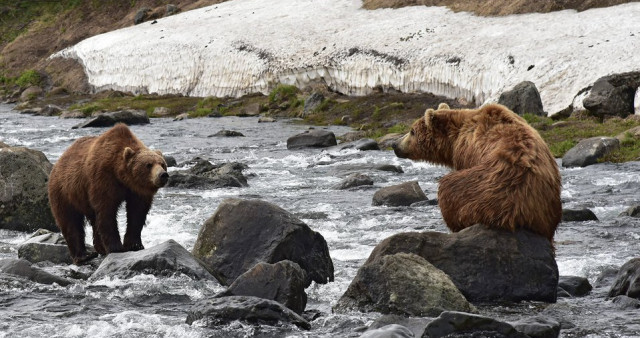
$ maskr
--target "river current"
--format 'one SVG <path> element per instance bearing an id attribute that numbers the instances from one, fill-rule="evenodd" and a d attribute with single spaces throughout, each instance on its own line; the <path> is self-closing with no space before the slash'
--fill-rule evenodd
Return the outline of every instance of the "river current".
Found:
<path id="1" fill-rule="evenodd" d="M 0 337 L 359 337 L 362 328 L 372 323 L 380 314 L 368 313 L 332 314 L 331 310 L 372 250 L 382 240 L 396 233 L 408 231 L 447 231 L 437 206 L 395 207 L 372 206 L 373 193 L 382 187 L 416 179 L 429 198 L 436 198 L 437 180 L 448 172 L 447 168 L 396 158 L 392 151 L 323 150 L 319 149 L 292 151 L 286 149 L 286 138 L 306 130 L 308 126 L 286 120 L 260 125 L 255 118 L 223 117 L 174 121 L 162 118 L 153 119 L 149 125 L 130 127 L 149 148 L 159 149 L 181 163 L 197 157 L 205 158 L 216 164 L 232 161 L 248 164 L 249 187 L 206 190 L 163 188 L 157 194 L 141 237 L 146 248 L 172 239 L 191 251 L 201 226 L 225 197 L 256 198 L 273 203 L 294 214 L 326 239 L 335 268 L 335 281 L 325 285 L 312 284 L 307 290 L 308 300 L 307 309 L 320 312 L 310 331 L 289 327 L 253 326 L 238 322 L 216 329 L 185 324 L 186 314 L 195 301 L 211 296 L 225 289 L 215 281 L 194 281 L 185 276 L 161 277 L 142 275 L 128 279 L 106 278 L 92 282 L 82 281 L 66 287 L 37 284 L 0 274 Z M 509 321 L 541 314 L 563 322 L 562 337 L 640 337 L 640 311 L 622 310 L 605 297 L 610 285 L 597 285 L 598 276 L 605 270 L 619 267 L 630 259 L 640 256 L 640 219 L 618 216 L 621 212 L 640 203 L 640 161 L 621 164 L 601 164 L 575 169 L 561 169 L 563 184 L 563 207 L 570 209 L 588 208 L 596 214 L 599 221 L 561 223 L 556 234 L 556 257 L 561 276 L 586 276 L 595 288 L 589 295 L 581 298 L 560 298 L 556 304 L 524 303 L 478 306 L 482 314 Z M 105 132 L 100 128 L 71 129 L 79 120 L 21 115 L 11 110 L 12 106 L 0 105 L 0 142 L 41 150 L 53 164 L 76 138 Z M 17 245 L 28 239 L 28 234 L 0 229 L 0 258 L 17 258 Z M 373 178 L 374 187 L 355 190 L 336 190 L 332 187 L 352 172 L 364 173 Z M 53 274 L 71 270 L 82 272 L 83 267 L 38 265 Z M 222 129 L 239 131 L 246 136 L 231 138 L 207 137 Z M 399 165 L 405 173 L 378 171 L 375 167 L 384 164 Z M 347 132 L 349 127 L 328 127 L 338 136 Z M 120 232 L 124 233 L 125 215 L 122 209 L 119 215 Z M 91 242 L 91 231 L 88 227 L 87 242 Z"/>

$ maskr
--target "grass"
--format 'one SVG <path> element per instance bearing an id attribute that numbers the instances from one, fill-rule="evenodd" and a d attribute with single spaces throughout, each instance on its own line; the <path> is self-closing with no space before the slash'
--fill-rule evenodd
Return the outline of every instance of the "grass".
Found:
<path id="1" fill-rule="evenodd" d="M 134 96 L 114 97 L 97 99 L 86 103 L 73 105 L 68 109 L 80 109 L 85 115 L 89 115 L 94 112 L 102 110 L 111 111 L 126 108 L 142 110 L 151 116 L 156 107 L 164 107 L 168 108 L 171 114 L 174 115 L 194 110 L 198 102 L 199 98 L 189 97 L 167 96 L 145 95 Z"/>

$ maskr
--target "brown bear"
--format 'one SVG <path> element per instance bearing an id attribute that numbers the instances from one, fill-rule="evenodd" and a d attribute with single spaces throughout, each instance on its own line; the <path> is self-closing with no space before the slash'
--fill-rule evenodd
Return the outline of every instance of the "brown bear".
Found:
<path id="1" fill-rule="evenodd" d="M 51 172 L 48 188 L 50 202 L 53 215 L 66 241 L 74 264 L 80 264 L 95 257 L 98 254 L 88 254 L 85 245 L 84 217 L 88 220 L 93 229 L 93 243 L 97 253 L 104 255 L 114 252 L 131 251 L 144 249 L 141 239 L 141 232 L 154 196 L 158 189 L 166 184 L 169 177 L 165 160 L 160 152 L 148 149 L 124 124 L 118 124 L 100 136 L 83 137 L 75 141 L 63 154 L 55 164 Z M 117 221 L 117 213 L 122 201 L 126 201 L 127 226 L 123 244 L 120 238 Z"/>
<path id="2" fill-rule="evenodd" d="M 422 160 L 450 167 L 455 170 L 445 176 L 439 181 L 438 200 L 444 220 L 451 231 L 456 232 L 478 223 L 491 227 L 514 231 L 516 227 L 522 227 L 547 238 L 552 244 L 555 231 L 561 219 L 562 210 L 561 199 L 561 180 L 558 166 L 545 141 L 525 120 L 502 105 L 490 104 L 477 109 L 450 109 L 448 105 L 442 103 L 437 110 L 428 109 L 423 116 L 413 124 L 410 132 L 396 142 L 393 147 L 397 157 Z"/>

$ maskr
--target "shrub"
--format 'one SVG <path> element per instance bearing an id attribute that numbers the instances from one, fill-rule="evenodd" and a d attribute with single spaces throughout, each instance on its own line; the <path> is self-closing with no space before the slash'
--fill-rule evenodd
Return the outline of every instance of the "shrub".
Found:
<path id="1" fill-rule="evenodd" d="M 39 85 L 41 81 L 41 77 L 39 73 L 37 71 L 33 70 L 28 70 L 24 72 L 16 79 L 16 84 L 22 88 Z"/>
<path id="2" fill-rule="evenodd" d="M 269 103 L 275 103 L 288 101 L 292 103 L 297 100 L 297 95 L 299 91 L 297 87 L 290 85 L 279 84 L 269 95 Z"/>

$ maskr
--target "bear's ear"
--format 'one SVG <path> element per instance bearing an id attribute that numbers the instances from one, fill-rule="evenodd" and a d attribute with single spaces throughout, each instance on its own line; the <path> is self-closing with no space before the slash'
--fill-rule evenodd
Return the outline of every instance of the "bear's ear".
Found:
<path id="1" fill-rule="evenodd" d="M 162 158 L 163 156 L 163 155 L 161 151 L 159 150 L 154 150 L 154 152 L 161 156 Z"/>
<path id="2" fill-rule="evenodd" d="M 426 110 L 424 116 L 424 121 L 427 127 L 431 126 L 434 115 L 434 110 L 430 108 Z"/>
<path id="3" fill-rule="evenodd" d="M 132 158 L 135 153 L 135 152 L 132 148 L 128 147 L 126 147 L 123 152 L 123 158 L 125 162 L 127 162 Z"/>
<path id="4" fill-rule="evenodd" d="M 442 109 L 448 110 L 450 109 L 449 105 L 445 103 L 440 103 L 437 109 L 438 110 L 444 110 Z"/>

